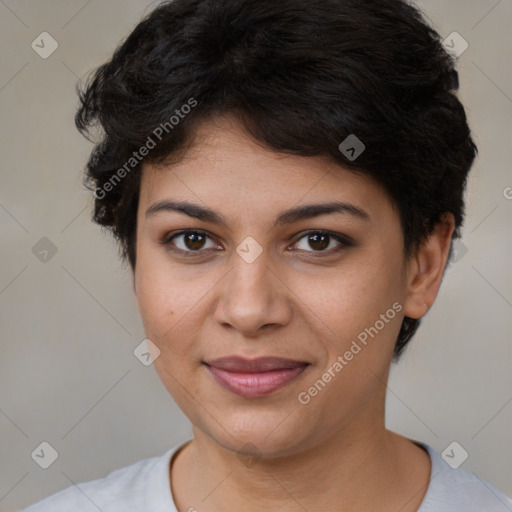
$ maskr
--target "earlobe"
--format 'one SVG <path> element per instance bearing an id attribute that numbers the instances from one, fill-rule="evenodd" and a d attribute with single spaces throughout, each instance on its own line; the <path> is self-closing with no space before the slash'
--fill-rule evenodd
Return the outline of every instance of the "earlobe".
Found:
<path id="1" fill-rule="evenodd" d="M 404 304 L 404 315 L 411 318 L 420 318 L 424 316 L 436 299 L 445 269 L 449 253 L 452 236 L 455 226 L 454 216 L 450 213 L 445 213 L 442 219 L 436 226 L 433 232 L 422 245 L 410 263 L 407 279 L 407 295 Z"/>

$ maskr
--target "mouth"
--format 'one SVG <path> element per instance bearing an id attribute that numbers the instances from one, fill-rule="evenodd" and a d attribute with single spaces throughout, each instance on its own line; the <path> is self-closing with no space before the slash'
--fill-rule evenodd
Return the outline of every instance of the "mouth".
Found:
<path id="1" fill-rule="evenodd" d="M 295 360 L 272 357 L 266 357 L 250 360 L 235 356 L 213 360 L 203 363 L 217 382 L 225 389 L 239 396 L 246 398 L 255 398 L 265 396 L 283 387 L 299 376 L 309 365 L 309 363 Z"/>

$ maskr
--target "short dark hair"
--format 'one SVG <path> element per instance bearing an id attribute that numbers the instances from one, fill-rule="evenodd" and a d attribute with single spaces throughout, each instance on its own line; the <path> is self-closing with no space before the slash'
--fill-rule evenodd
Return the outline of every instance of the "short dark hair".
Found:
<path id="1" fill-rule="evenodd" d="M 84 184 L 95 192 L 93 220 L 111 231 L 119 243 L 122 257 L 136 270 L 136 223 L 142 162 L 155 163 L 175 161 L 185 152 L 199 123 L 223 114 L 234 114 L 248 133 L 273 151 L 304 156 L 328 156 L 349 170 L 367 175 L 383 186 L 400 215 L 406 258 L 415 253 L 447 211 L 455 217 L 454 239 L 459 237 L 463 221 L 465 180 L 478 150 L 472 140 L 463 107 L 455 94 L 459 87 L 454 58 L 444 50 L 439 34 L 425 21 L 419 9 L 403 0 L 176 0 L 164 2 L 146 16 L 116 50 L 110 61 L 99 67 L 83 89 L 78 88 L 80 103 L 75 119 L 77 127 L 86 137 L 96 125 L 102 129 L 102 139 L 95 145 L 87 164 Z M 395 361 L 419 326 L 421 320 L 405 317 L 395 347 Z M 350 135 L 355 135 L 366 148 L 355 160 L 347 157 L 338 147 Z"/>

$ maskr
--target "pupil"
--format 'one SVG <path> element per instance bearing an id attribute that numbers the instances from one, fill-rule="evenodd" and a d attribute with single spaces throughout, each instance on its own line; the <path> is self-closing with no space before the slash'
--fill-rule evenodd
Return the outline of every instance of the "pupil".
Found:
<path id="1" fill-rule="evenodd" d="M 309 242 L 311 247 L 315 249 L 325 249 L 328 245 L 328 235 L 317 233 L 315 234 L 311 234 L 309 237 Z M 320 244 L 320 247 L 316 247 L 312 244 L 316 244 Z"/>
<path id="2" fill-rule="evenodd" d="M 202 234 L 194 232 L 195 233 L 190 233 L 186 235 L 185 240 L 186 245 L 190 249 L 200 249 L 202 246 L 204 242 L 204 237 Z"/>

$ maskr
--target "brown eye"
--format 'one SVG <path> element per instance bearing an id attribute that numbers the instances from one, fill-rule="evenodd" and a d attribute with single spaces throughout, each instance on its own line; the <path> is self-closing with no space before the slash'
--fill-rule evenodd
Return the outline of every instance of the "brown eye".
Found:
<path id="1" fill-rule="evenodd" d="M 206 238 L 202 233 L 195 232 L 191 232 L 183 235 L 183 240 L 186 247 L 191 250 L 198 250 L 202 248 L 205 242 Z"/>
<path id="2" fill-rule="evenodd" d="M 299 245 L 303 239 L 305 241 L 299 249 L 309 252 L 324 252 L 328 253 L 335 252 L 344 248 L 353 246 L 355 244 L 349 239 L 340 234 L 334 234 L 324 231 L 310 231 L 301 237 L 295 245 Z M 309 250 L 313 248 L 313 251 Z"/>
<path id="3" fill-rule="evenodd" d="M 165 238 L 161 243 L 172 251 L 184 253 L 197 253 L 206 252 L 206 249 L 211 249 L 217 247 L 215 243 L 212 240 L 210 246 L 206 245 L 207 241 L 212 239 L 204 232 L 195 230 L 185 230 Z"/>
<path id="4" fill-rule="evenodd" d="M 316 250 L 323 250 L 329 246 L 330 236 L 322 233 L 316 233 L 308 235 L 308 242 L 311 247 Z"/>

